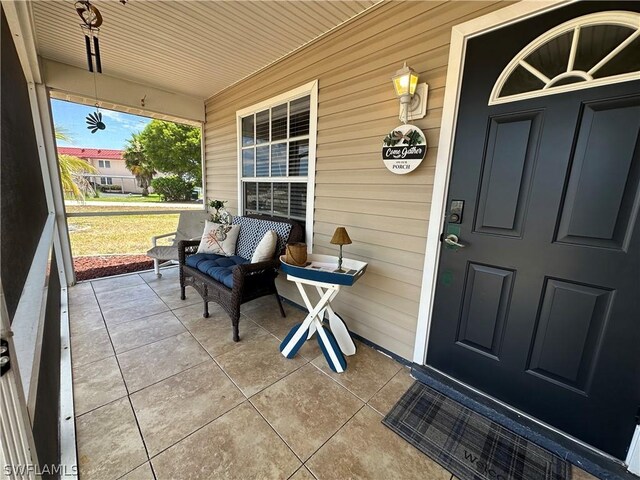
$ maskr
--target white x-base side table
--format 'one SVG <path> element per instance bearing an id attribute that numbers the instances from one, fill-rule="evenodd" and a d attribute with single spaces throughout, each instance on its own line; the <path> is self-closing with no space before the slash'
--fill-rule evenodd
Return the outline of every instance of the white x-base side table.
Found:
<path id="1" fill-rule="evenodd" d="M 287 279 L 295 283 L 309 313 L 301 324 L 294 326 L 281 344 L 280 351 L 286 358 L 293 358 L 304 342 L 310 339 L 317 333 L 317 340 L 331 369 L 339 373 L 343 372 L 346 368 L 346 361 L 344 357 L 355 354 L 356 347 L 344 322 L 338 314 L 332 308 L 331 303 L 339 293 L 342 286 L 352 285 L 365 271 L 367 264 L 353 260 L 343 259 L 343 267 L 347 272 L 336 272 L 338 261 L 337 257 L 321 255 L 309 255 L 310 264 L 306 267 L 298 267 L 286 264 L 281 257 L 283 271 L 287 274 Z M 314 287 L 319 295 L 319 301 L 313 305 L 304 287 L 306 285 Z M 329 331 L 323 325 L 323 321 L 327 315 L 329 322 Z"/>

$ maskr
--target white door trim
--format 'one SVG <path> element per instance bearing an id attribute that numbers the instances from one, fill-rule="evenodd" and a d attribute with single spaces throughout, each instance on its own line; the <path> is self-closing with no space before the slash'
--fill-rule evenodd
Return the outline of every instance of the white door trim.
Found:
<path id="1" fill-rule="evenodd" d="M 472 38 L 509 25 L 525 19 L 539 15 L 577 1 L 577 0 L 525 0 L 453 27 L 452 31 L 445 90 L 441 128 L 439 139 L 432 199 L 430 213 L 417 326 L 413 358 L 413 362 L 420 365 L 426 364 L 427 351 L 435 293 L 441 241 L 440 236 L 444 222 L 452 156 L 467 41 Z M 632 457 L 640 451 L 640 427 L 636 429 L 630 444 L 629 455 L 625 462 L 631 473 L 640 476 L 640 462 Z"/>

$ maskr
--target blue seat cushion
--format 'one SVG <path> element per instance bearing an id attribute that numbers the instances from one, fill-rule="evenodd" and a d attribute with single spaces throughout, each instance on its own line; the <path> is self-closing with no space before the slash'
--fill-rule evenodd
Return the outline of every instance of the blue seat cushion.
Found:
<path id="1" fill-rule="evenodd" d="M 197 269 L 201 272 L 207 274 L 215 280 L 223 284 L 229 288 L 233 288 L 233 269 L 238 265 L 249 263 L 249 260 L 236 255 L 228 257 L 215 254 L 205 254 L 202 253 L 188 256 L 185 262 L 187 265 Z"/>

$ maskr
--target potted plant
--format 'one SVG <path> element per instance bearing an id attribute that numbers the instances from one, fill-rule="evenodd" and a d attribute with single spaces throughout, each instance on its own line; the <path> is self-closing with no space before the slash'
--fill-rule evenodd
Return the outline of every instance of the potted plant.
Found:
<path id="1" fill-rule="evenodd" d="M 222 223 L 224 213 L 224 206 L 228 201 L 216 200 L 209 200 L 208 204 L 209 208 L 216 210 L 211 215 L 211 221 L 217 223 Z"/>

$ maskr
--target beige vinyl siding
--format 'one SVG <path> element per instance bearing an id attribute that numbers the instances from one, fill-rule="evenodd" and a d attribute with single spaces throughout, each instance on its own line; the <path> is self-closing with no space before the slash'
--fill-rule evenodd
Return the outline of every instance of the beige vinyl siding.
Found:
<path id="1" fill-rule="evenodd" d="M 236 111 L 260 102 L 317 79 L 319 83 L 313 253 L 336 254 L 338 248 L 328 243 L 337 225 L 345 226 L 354 243 L 344 247 L 345 256 L 368 262 L 367 274 L 353 287 L 343 289 L 335 301 L 335 307 L 353 331 L 405 358 L 411 358 L 414 345 L 427 230 L 443 101 L 451 27 L 504 6 L 504 2 L 391 2 L 382 4 L 281 61 L 209 99 L 206 104 L 205 146 L 207 190 L 209 197 L 228 200 L 230 209 L 236 214 L 238 196 Z M 420 74 L 420 81 L 429 84 L 428 112 L 426 118 L 413 122 L 425 131 L 429 147 L 426 158 L 417 170 L 407 175 L 394 175 L 384 167 L 380 154 L 383 137 L 398 124 L 399 103 L 394 94 L 390 78 L 405 61 Z M 281 278 L 278 287 L 284 296 L 300 303 L 298 292 L 293 284 Z"/>

